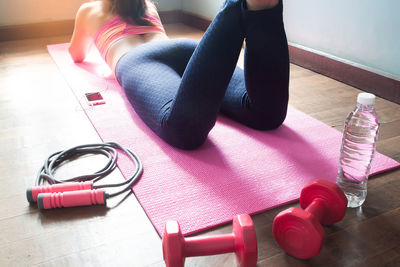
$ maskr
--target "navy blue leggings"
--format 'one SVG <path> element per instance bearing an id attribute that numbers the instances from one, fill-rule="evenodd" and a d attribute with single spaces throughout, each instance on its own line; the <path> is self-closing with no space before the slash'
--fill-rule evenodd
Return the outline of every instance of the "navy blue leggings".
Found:
<path id="1" fill-rule="evenodd" d="M 244 0 L 227 0 L 205 33 L 200 43 L 187 39 L 175 39 L 151 42 L 136 47 L 122 57 L 116 67 L 116 77 L 124 89 L 131 104 L 143 121 L 161 138 L 171 145 L 183 149 L 194 149 L 203 144 L 214 125 L 219 112 L 252 128 L 262 130 L 275 129 L 282 124 L 286 116 L 288 102 L 289 66 L 288 47 L 282 19 L 282 3 L 271 9 L 256 11 L 248 11 Z M 244 71 L 236 66 L 244 39 L 246 43 Z"/>

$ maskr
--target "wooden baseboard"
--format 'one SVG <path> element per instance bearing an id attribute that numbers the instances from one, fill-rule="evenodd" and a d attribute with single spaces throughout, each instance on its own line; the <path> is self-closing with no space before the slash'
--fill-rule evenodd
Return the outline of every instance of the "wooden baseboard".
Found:
<path id="1" fill-rule="evenodd" d="M 178 10 L 173 10 L 171 11 L 159 11 L 159 15 L 163 24 L 169 24 L 178 23 L 182 23 L 182 11 Z"/>
<path id="2" fill-rule="evenodd" d="M 195 14 L 183 11 L 181 13 L 181 22 L 189 26 L 205 31 L 211 23 L 211 20 L 201 17 Z"/>
<path id="3" fill-rule="evenodd" d="M 367 92 L 371 93 L 388 100 L 400 104 L 400 81 L 392 79 L 382 75 L 336 60 L 293 46 L 289 46 L 290 59 L 291 63 L 298 65 L 339 81 Z"/>
<path id="4" fill-rule="evenodd" d="M 291 63 L 298 65 L 365 91 L 394 102 L 400 104 L 400 81 L 389 78 L 330 58 L 293 46 L 289 46 L 290 56 Z M 58 21 L 10 26 L 0 26 L 0 41 L 5 41 L 61 35 L 72 34 L 74 22 L 73 20 Z M 204 18 L 192 13 L 178 10 L 171 11 L 160 11 L 161 20 L 166 24 L 175 23 L 183 23 L 202 30 L 206 30 L 211 22 L 211 20 Z"/>
<path id="5" fill-rule="evenodd" d="M 24 39 L 37 38 L 52 36 L 73 34 L 72 33 L 74 25 L 74 20 L 64 20 L 62 21 L 58 21 L 38 23 L 18 25 L 4 26 L 0 26 L 0 41 L 8 41 Z"/>

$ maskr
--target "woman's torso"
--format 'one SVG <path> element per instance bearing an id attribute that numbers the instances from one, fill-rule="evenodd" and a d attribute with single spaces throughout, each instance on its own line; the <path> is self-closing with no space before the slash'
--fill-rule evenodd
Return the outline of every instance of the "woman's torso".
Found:
<path id="1" fill-rule="evenodd" d="M 133 34 L 122 37 L 116 41 L 111 43 L 110 47 L 107 47 L 107 51 L 104 57 L 105 61 L 110 67 L 114 74 L 115 67 L 118 61 L 124 54 L 128 52 L 133 48 L 137 46 L 151 41 L 168 39 L 167 35 L 163 32 L 155 30 L 157 31 L 150 32 L 143 34 Z M 89 12 L 88 19 L 89 22 L 88 33 L 94 39 L 103 26 L 118 15 L 111 12 L 111 5 L 110 1 L 105 1 L 97 1 L 92 3 L 92 12 Z M 151 17 L 159 20 L 159 16 L 155 8 L 152 4 L 149 4 L 148 12 Z"/>

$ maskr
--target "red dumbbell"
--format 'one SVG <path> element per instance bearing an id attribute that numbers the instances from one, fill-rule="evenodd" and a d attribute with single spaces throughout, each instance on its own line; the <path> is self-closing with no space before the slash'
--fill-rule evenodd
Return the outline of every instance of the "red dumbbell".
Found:
<path id="1" fill-rule="evenodd" d="M 302 209 L 293 207 L 279 213 L 275 218 L 273 224 L 273 234 L 276 241 L 282 249 L 292 256 L 301 259 L 307 259 L 317 255 L 320 251 L 325 233 L 321 225 L 330 225 L 343 219 L 347 205 L 347 199 L 342 190 L 336 184 L 323 180 L 316 180 L 302 189 L 300 197 L 300 205 Z"/>
<path id="2" fill-rule="evenodd" d="M 203 256 L 235 252 L 239 267 L 252 267 L 257 265 L 257 243 L 256 234 L 253 223 L 250 216 L 246 214 L 234 216 L 231 234 L 227 234 L 211 236 L 203 236 L 184 238 L 183 236 L 178 222 L 174 221 L 169 221 L 166 223 L 162 241 L 163 245 L 163 250 L 164 260 L 167 267 L 184 267 L 185 257 Z"/>

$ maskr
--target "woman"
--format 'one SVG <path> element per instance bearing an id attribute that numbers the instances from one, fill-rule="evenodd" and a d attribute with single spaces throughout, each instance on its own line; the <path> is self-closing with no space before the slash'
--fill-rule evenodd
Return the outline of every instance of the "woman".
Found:
<path id="1" fill-rule="evenodd" d="M 199 43 L 188 39 L 168 39 L 163 29 L 154 5 L 147 0 L 104 0 L 84 4 L 78 11 L 74 30 L 69 51 L 75 62 L 83 61 L 91 44 L 95 44 L 125 91 L 130 102 L 139 116 L 157 135 L 171 145 L 184 149 L 194 149 L 203 144 L 215 123 L 219 112 L 250 127 L 261 130 L 275 129 L 282 124 L 286 116 L 288 99 L 289 63 L 287 42 L 282 19 L 282 3 L 278 0 L 230 0 L 226 1 Z M 236 67 L 241 48 L 246 39 L 245 62 L 244 71 Z"/>

